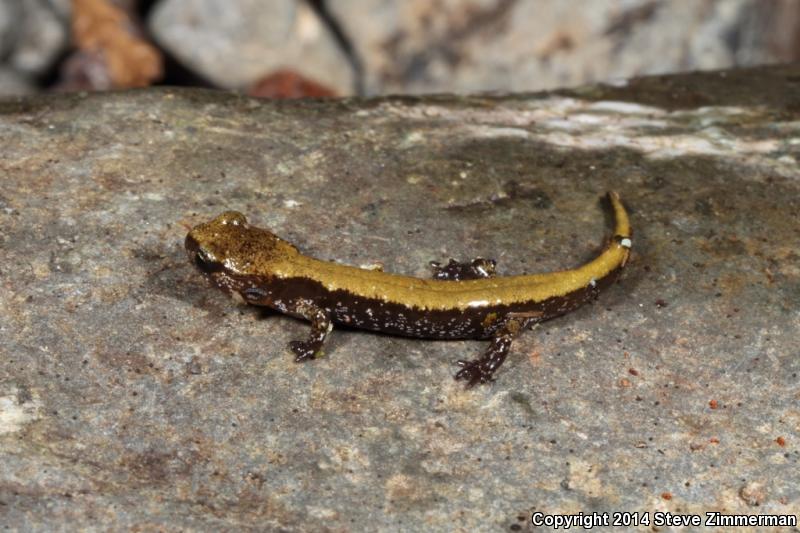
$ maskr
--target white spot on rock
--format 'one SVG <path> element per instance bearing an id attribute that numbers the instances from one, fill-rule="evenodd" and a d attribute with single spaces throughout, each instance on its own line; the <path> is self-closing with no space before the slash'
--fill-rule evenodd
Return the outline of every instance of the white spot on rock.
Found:
<path id="1" fill-rule="evenodd" d="M 38 400 L 28 400 L 20 404 L 20 395 L 18 390 L 14 387 L 4 395 L 0 395 L 0 435 L 8 434 L 17 432 L 23 429 L 27 425 L 39 419 L 40 415 L 39 411 L 41 406 Z"/>

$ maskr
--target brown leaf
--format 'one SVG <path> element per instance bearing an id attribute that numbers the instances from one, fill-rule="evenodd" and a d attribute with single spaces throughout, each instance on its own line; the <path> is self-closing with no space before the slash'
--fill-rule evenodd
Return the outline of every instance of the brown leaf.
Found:
<path id="1" fill-rule="evenodd" d="M 304 77 L 292 70 L 282 69 L 273 72 L 254 83 L 248 91 L 249 96 L 264 98 L 287 99 L 309 97 L 314 98 L 335 97 L 336 93 L 331 89 L 310 79 Z"/>
<path id="2" fill-rule="evenodd" d="M 107 70 L 107 76 L 112 88 L 140 87 L 149 85 L 162 76 L 163 70 L 163 58 L 156 48 L 144 40 L 132 16 L 109 0 L 73 0 L 72 23 L 73 38 L 81 56 L 100 58 Z"/>

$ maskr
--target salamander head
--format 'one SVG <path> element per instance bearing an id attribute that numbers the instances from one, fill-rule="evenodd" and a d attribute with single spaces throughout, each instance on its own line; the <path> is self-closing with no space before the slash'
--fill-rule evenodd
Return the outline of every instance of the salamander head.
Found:
<path id="1" fill-rule="evenodd" d="M 298 252 L 293 246 L 266 230 L 249 225 L 244 215 L 234 211 L 227 211 L 208 222 L 196 226 L 186 235 L 185 246 L 191 262 L 219 287 L 229 292 L 240 292 L 246 287 L 252 285 L 256 277 L 270 277 L 281 262 Z"/>

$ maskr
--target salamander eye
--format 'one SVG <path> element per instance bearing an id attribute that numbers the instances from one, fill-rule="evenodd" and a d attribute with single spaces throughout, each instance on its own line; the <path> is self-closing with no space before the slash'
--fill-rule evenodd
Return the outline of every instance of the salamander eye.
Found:
<path id="1" fill-rule="evenodd" d="M 218 270 L 218 266 L 204 250 L 198 250 L 195 254 L 194 261 L 196 265 L 201 271 L 209 273 Z"/>

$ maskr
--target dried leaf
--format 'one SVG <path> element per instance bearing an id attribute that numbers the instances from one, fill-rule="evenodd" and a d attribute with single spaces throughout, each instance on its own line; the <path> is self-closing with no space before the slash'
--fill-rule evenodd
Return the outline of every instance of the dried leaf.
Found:
<path id="1" fill-rule="evenodd" d="M 305 77 L 292 70 L 284 69 L 277 70 L 262 78 L 251 86 L 248 92 L 250 96 L 263 98 L 286 99 L 309 97 L 313 98 L 336 97 L 335 91 L 323 85 Z"/>
<path id="2" fill-rule="evenodd" d="M 83 57 L 83 61 L 96 67 L 96 59 L 100 57 L 107 70 L 107 77 L 112 88 L 140 87 L 149 85 L 163 75 L 163 58 L 156 48 L 144 40 L 132 16 L 109 0 L 73 0 L 72 29 L 74 42 L 80 51 L 78 55 Z M 96 79 L 101 80 L 99 76 L 87 75 L 88 80 Z"/>

